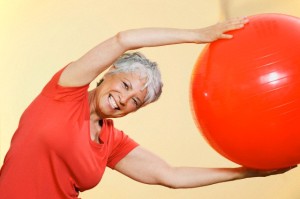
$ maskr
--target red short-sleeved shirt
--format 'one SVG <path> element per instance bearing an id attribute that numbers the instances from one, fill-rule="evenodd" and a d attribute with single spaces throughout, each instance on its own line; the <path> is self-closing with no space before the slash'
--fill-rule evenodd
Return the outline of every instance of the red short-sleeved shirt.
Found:
<path id="1" fill-rule="evenodd" d="M 91 188 L 98 184 L 104 172 L 106 166 L 112 168 L 138 144 L 131 139 L 121 131 L 114 128 L 112 120 L 104 120 L 100 135 L 102 144 L 95 143 L 91 140 L 89 130 L 90 120 L 88 98 L 88 85 L 80 87 L 72 88 L 63 87 L 58 85 L 59 78 L 63 70 L 57 72 L 41 93 L 24 112 L 20 120 L 19 126 L 12 139 L 11 146 L 5 158 L 0 175 L 0 199 L 17 199 L 21 198 L 32 199 L 63 199 L 78 198 L 78 191 L 83 191 Z"/>

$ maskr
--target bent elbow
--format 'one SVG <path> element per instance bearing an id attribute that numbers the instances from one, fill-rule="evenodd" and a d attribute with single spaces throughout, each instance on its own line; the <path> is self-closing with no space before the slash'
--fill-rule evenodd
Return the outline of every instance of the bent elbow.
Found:
<path id="1" fill-rule="evenodd" d="M 180 186 L 180 183 L 177 183 L 173 180 L 165 180 L 163 181 L 162 181 L 159 183 L 158 184 L 167 188 L 172 189 L 181 189 L 185 187 Z"/>
<path id="2" fill-rule="evenodd" d="M 115 36 L 116 40 L 120 47 L 121 47 L 125 50 L 124 51 L 137 49 L 141 47 L 136 46 L 134 41 L 133 39 L 135 38 L 131 38 L 130 30 L 126 30 L 128 31 L 124 31 L 118 32 Z"/>
<path id="3" fill-rule="evenodd" d="M 170 189 L 179 189 L 183 188 L 172 184 L 167 184 L 169 185 L 163 185 L 166 187 Z"/>
<path id="4" fill-rule="evenodd" d="M 163 183 L 165 184 L 160 184 L 163 186 L 170 189 L 181 189 L 185 188 L 175 183 Z"/>

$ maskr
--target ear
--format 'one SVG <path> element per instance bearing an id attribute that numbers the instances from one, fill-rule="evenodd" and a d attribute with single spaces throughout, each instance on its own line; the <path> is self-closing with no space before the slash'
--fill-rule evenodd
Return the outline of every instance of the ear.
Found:
<path id="1" fill-rule="evenodd" d="M 96 87 L 100 86 L 100 84 L 104 81 L 103 77 L 102 80 L 101 78 L 99 82 L 97 82 Z"/>
<path id="2" fill-rule="evenodd" d="M 102 80 L 101 78 L 99 82 L 97 82 L 97 87 L 102 83 L 107 75 L 107 73 L 117 68 L 113 65 L 106 71 L 107 72 L 103 75 Z"/>
<path id="3" fill-rule="evenodd" d="M 113 65 L 107 70 L 110 71 L 115 70 L 117 68 Z"/>
<path id="4" fill-rule="evenodd" d="M 108 73 L 116 69 L 116 68 L 113 64 L 112 66 L 108 68 L 108 69 L 103 76 L 104 79 L 105 77 L 106 75 L 107 77 L 107 73 Z"/>

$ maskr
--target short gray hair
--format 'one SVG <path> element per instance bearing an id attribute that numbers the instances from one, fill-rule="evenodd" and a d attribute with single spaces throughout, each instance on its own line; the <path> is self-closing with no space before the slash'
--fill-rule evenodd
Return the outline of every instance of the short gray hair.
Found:
<path id="1" fill-rule="evenodd" d="M 147 93 L 144 102 L 143 106 L 144 106 L 157 100 L 160 96 L 162 92 L 163 82 L 162 84 L 161 78 L 161 74 L 158 68 L 156 63 L 149 60 L 142 54 L 138 52 L 135 52 L 131 53 L 125 53 L 114 62 L 115 69 L 109 71 L 106 75 L 119 73 L 123 72 L 128 73 L 132 72 L 141 74 L 141 78 L 146 78 L 146 82 L 144 87 L 143 89 L 147 88 Z"/>

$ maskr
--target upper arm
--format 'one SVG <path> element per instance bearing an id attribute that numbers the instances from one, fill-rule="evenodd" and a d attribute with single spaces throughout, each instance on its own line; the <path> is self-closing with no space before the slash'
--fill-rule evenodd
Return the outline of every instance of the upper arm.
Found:
<path id="1" fill-rule="evenodd" d="M 100 74 L 113 64 L 118 57 L 119 57 L 127 50 L 120 40 L 119 33 L 94 47 L 79 59 L 69 64 L 63 72 L 59 80 L 59 85 L 64 86 L 82 86 L 87 84 L 91 82 Z"/>
<path id="2" fill-rule="evenodd" d="M 115 169 L 121 173 L 137 181 L 148 184 L 158 184 L 168 186 L 169 177 L 172 169 L 166 162 L 154 154 L 143 148 L 139 146 L 133 150 L 118 163 L 116 164 Z"/>

